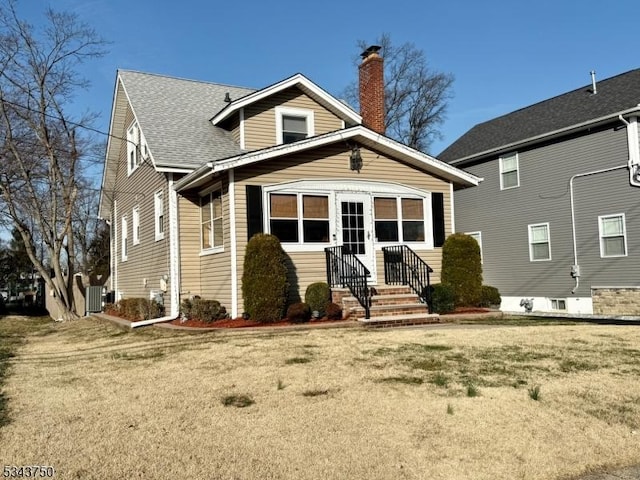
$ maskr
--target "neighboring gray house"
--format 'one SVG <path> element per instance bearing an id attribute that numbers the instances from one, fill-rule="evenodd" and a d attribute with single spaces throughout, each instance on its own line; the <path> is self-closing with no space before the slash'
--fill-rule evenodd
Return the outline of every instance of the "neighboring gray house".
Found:
<path id="1" fill-rule="evenodd" d="M 441 153 L 438 158 L 485 180 L 479 186 L 455 190 L 455 230 L 473 235 L 481 245 L 484 283 L 499 288 L 503 299 L 501 308 L 506 311 L 523 311 L 522 299 L 533 299 L 533 311 L 564 311 L 570 313 L 640 314 L 640 151 L 638 128 L 640 112 L 640 68 L 541 102 L 475 126 Z"/>

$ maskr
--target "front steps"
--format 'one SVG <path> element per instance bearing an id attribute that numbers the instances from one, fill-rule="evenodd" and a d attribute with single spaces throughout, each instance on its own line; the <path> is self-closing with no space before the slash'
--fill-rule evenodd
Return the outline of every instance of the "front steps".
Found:
<path id="1" fill-rule="evenodd" d="M 365 310 L 351 294 L 348 289 L 336 288 L 332 289 L 332 296 L 334 302 L 342 305 L 344 316 L 355 318 L 363 325 L 370 328 L 377 328 L 439 323 L 439 315 L 428 313 L 427 305 L 420 302 L 418 296 L 407 286 L 391 286 L 384 285 L 374 287 L 370 311 L 370 318 L 365 320 Z"/>

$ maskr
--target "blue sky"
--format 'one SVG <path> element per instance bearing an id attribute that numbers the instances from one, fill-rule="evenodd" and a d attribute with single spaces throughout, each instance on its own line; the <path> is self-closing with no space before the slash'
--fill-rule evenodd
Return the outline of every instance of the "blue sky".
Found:
<path id="1" fill-rule="evenodd" d="M 318 2 L 246 0 L 238 2 L 203 0 L 18 0 L 20 16 L 37 25 L 46 6 L 74 12 L 111 43 L 108 55 L 91 63 L 85 73 L 92 83 L 90 90 L 77 96 L 76 104 L 101 114 L 97 127 L 107 132 L 116 71 L 122 68 L 234 85 L 261 88 L 298 72 L 302 73 L 330 93 L 337 95 L 358 75 L 352 61 L 360 53 L 356 46 L 358 39 L 372 44 L 383 31 L 390 34 L 395 45 L 410 41 L 424 51 L 431 69 L 454 74 L 453 98 L 450 102 L 447 119 L 442 127 L 443 139 L 433 144 L 430 153 L 437 154 L 475 124 L 590 83 L 590 70 L 596 70 L 597 78 L 602 79 L 640 67 L 637 45 L 640 4 L 637 0 L 617 0 L 613 2 L 546 0 L 524 2 L 515 0 L 379 1 L 322 0 Z"/>

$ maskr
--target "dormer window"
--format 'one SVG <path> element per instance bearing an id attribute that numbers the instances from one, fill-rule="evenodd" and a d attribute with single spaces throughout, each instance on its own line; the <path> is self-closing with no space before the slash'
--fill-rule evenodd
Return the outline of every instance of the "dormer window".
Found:
<path id="1" fill-rule="evenodd" d="M 287 144 L 296 142 L 314 135 L 314 116 L 312 110 L 297 109 L 281 107 L 276 107 L 276 140 L 278 144 Z"/>

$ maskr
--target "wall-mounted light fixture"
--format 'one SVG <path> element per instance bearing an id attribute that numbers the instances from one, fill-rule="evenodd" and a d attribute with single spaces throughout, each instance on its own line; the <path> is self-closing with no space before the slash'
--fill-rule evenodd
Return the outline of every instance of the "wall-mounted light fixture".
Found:
<path id="1" fill-rule="evenodd" d="M 358 146 L 354 146 L 351 151 L 350 160 L 350 169 L 358 172 L 359 173 L 363 165 L 363 161 L 360 153 L 360 149 Z"/>

